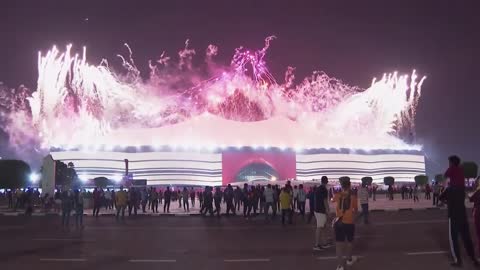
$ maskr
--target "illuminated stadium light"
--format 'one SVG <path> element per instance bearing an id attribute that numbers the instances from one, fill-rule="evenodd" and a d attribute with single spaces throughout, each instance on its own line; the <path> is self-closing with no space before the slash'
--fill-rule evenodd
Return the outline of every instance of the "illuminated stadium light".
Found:
<path id="1" fill-rule="evenodd" d="M 123 177 L 122 175 L 118 174 L 116 175 L 114 175 L 110 178 L 116 183 L 118 183 L 122 181 Z"/>
<path id="2" fill-rule="evenodd" d="M 304 147 L 298 145 L 294 147 L 295 152 L 303 152 L 304 151 Z"/>
<path id="3" fill-rule="evenodd" d="M 207 144 L 205 148 L 208 150 L 206 151 L 212 152 L 216 150 L 217 148 L 218 147 L 214 144 Z"/>
<path id="4" fill-rule="evenodd" d="M 32 173 L 29 175 L 29 179 L 31 183 L 37 183 L 40 179 L 40 174 L 36 173 Z"/>
<path id="5" fill-rule="evenodd" d="M 271 179 L 271 181 L 276 181 L 278 179 L 274 176 L 272 176 Z"/>
<path id="6" fill-rule="evenodd" d="M 82 174 L 84 175 L 79 175 L 78 177 L 82 183 L 85 183 L 89 181 L 90 180 L 90 176 L 86 175 Z"/>

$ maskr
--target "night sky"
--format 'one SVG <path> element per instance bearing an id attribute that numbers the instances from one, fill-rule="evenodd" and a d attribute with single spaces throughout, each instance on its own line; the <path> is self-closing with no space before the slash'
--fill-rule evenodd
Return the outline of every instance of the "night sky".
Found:
<path id="1" fill-rule="evenodd" d="M 136 63 L 146 75 L 148 59 L 156 59 L 163 50 L 174 56 L 189 37 L 192 46 L 202 53 L 210 42 L 221 47 L 217 61 L 228 64 L 235 48 L 241 45 L 252 48 L 261 48 L 265 37 L 272 34 L 278 37 L 273 43 L 267 57 L 268 66 L 279 81 L 283 81 L 283 73 L 288 65 L 296 67 L 298 80 L 314 70 L 322 70 L 350 84 L 368 87 L 373 77 L 380 77 L 385 72 L 397 71 L 409 74 L 414 67 L 419 74 L 429 76 L 425 82 L 417 116 L 417 140 L 425 145 L 429 173 L 437 173 L 446 166 L 446 156 L 456 153 L 466 160 L 480 161 L 478 139 L 480 134 L 479 121 L 480 79 L 479 73 L 480 53 L 480 4 L 476 1 L 280 1 L 159 1 L 36 1 L 2 1 L 0 3 L 0 80 L 12 88 L 22 84 L 32 88 L 36 87 L 38 50 L 47 51 L 54 43 L 61 48 L 71 42 L 79 52 L 83 44 L 87 46 L 89 63 L 99 63 L 102 58 L 108 58 L 111 64 L 121 66 L 114 55 L 125 52 L 123 45 L 126 41 L 133 49 Z"/>

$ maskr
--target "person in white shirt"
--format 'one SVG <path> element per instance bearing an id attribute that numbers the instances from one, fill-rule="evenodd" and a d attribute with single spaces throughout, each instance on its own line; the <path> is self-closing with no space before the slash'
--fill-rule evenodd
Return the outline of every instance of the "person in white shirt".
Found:
<path id="1" fill-rule="evenodd" d="M 369 197 L 368 185 L 364 183 L 361 184 L 363 185 L 359 188 L 358 192 L 358 196 L 362 211 L 357 217 L 357 220 L 363 217 L 363 220 L 364 224 L 369 224 L 369 218 L 368 220 L 369 214 L 369 209 L 368 205 Z"/>
<path id="2" fill-rule="evenodd" d="M 265 201 L 265 207 L 264 211 L 265 215 L 265 218 L 268 219 L 269 215 L 269 209 L 271 206 L 273 214 L 277 213 L 276 212 L 276 205 L 274 202 L 274 192 L 275 192 L 272 188 L 271 184 L 268 184 L 264 191 Z"/>
<path id="3" fill-rule="evenodd" d="M 105 193 L 105 207 L 108 211 L 108 209 L 113 209 L 112 204 L 112 196 L 111 192 L 107 187 L 107 189 Z"/>

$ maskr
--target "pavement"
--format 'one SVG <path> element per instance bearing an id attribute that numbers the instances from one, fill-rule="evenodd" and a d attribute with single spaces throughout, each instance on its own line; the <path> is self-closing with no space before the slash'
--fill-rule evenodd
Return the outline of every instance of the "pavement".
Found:
<path id="1" fill-rule="evenodd" d="M 127 218 L 124 222 L 117 223 L 113 217 L 85 217 L 85 229 L 64 231 L 60 228 L 60 218 L 56 216 L 32 217 L 21 216 L 11 217 L 0 216 L 0 269 L 30 270 L 83 269 L 113 269 L 117 270 L 168 269 L 237 269 L 241 270 L 326 269 L 336 269 L 335 249 L 318 252 L 312 251 L 314 231 L 314 225 L 305 223 L 300 217 L 296 217 L 294 225 L 282 226 L 278 220 L 266 221 L 262 216 L 249 220 L 239 217 L 160 216 L 156 218 L 140 216 Z M 449 264 L 448 224 L 445 210 L 419 210 L 417 211 L 388 211 L 371 213 L 371 225 L 357 225 L 354 254 L 360 257 L 360 261 L 349 269 L 385 269 L 396 270 L 433 269 L 437 270 L 450 269 Z M 467 258 L 463 269 L 472 269 Z"/>
<path id="2" fill-rule="evenodd" d="M 393 211 L 416 210 L 424 210 L 437 209 L 433 205 L 432 200 L 426 200 L 422 197 L 419 202 L 413 202 L 413 199 L 402 200 L 400 195 L 396 193 L 394 201 L 386 199 L 385 195 L 383 194 L 377 196 L 376 201 L 370 200 L 369 203 L 369 209 L 372 211 Z M 157 216 L 160 215 L 199 215 L 199 201 L 196 201 L 196 207 L 190 207 L 190 211 L 186 211 L 178 205 L 178 201 L 171 201 L 170 213 L 163 213 L 163 204 L 160 204 L 158 209 L 160 213 L 152 213 L 151 211 L 147 211 L 147 213 L 142 213 L 142 210 L 138 211 L 139 215 Z M 23 215 L 23 210 L 19 210 L 18 212 L 14 212 L 12 209 L 8 209 L 5 204 L 0 205 L 0 215 L 11 216 Z M 100 215 L 105 215 L 110 216 L 116 213 L 114 209 L 105 209 L 103 206 L 100 211 Z M 46 213 L 40 209 L 35 209 L 34 216 L 43 216 L 51 214 L 59 214 L 54 212 Z M 84 213 L 89 216 L 93 215 L 92 209 L 85 209 Z M 222 203 L 222 211 L 226 211 L 226 205 Z M 470 202 L 466 201 L 467 207 L 471 208 L 472 206 Z M 307 200 L 306 211 L 309 212 L 309 205 Z M 333 203 L 331 203 L 331 208 L 334 209 Z M 242 206 L 239 210 L 243 211 Z"/>

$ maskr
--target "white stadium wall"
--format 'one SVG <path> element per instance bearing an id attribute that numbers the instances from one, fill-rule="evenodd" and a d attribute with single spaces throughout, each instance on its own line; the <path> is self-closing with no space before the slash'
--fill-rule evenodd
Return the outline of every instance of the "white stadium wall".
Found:
<path id="1" fill-rule="evenodd" d="M 296 155 L 297 180 L 303 180 L 320 179 L 324 174 L 331 179 L 337 179 L 342 176 L 349 176 L 353 182 L 360 182 L 362 177 L 367 176 L 373 177 L 373 183 L 383 183 L 384 176 L 390 176 L 394 177 L 396 181 L 407 182 L 413 182 L 416 175 L 425 174 L 425 162 L 423 154 L 313 154 L 309 155 Z"/>
<path id="2" fill-rule="evenodd" d="M 152 152 L 136 153 L 114 152 L 100 152 L 90 153 L 74 151 L 51 152 L 54 160 L 60 160 L 66 163 L 73 162 L 79 176 L 85 176 L 91 179 L 97 177 L 104 176 L 108 178 L 124 174 L 125 170 L 125 164 L 124 159 L 129 159 L 129 173 L 132 173 L 135 179 L 147 180 L 147 185 L 166 185 L 170 184 L 179 185 L 222 185 L 222 173 L 221 154 L 203 153 L 171 152 Z"/>
<path id="3" fill-rule="evenodd" d="M 102 176 L 109 178 L 120 177 L 125 173 L 125 159 L 129 159 L 129 173 L 133 174 L 134 179 L 147 180 L 147 185 L 210 185 L 215 186 L 224 185 L 232 180 L 222 180 L 222 153 L 182 152 L 139 152 L 135 153 L 117 152 L 100 152 L 60 151 L 51 153 L 53 159 L 62 161 L 66 163 L 73 162 L 78 175 L 90 179 Z M 423 154 L 419 152 L 405 154 L 359 154 L 337 153 L 293 154 L 294 158 L 287 163 L 294 163 L 292 167 L 297 180 L 308 181 L 321 178 L 324 174 L 334 181 L 342 176 L 350 176 L 355 183 L 365 176 L 371 176 L 376 183 L 382 183 L 385 176 L 393 176 L 398 182 L 414 182 L 414 176 L 425 173 L 425 163 Z M 271 162 L 265 161 L 266 165 Z"/>

